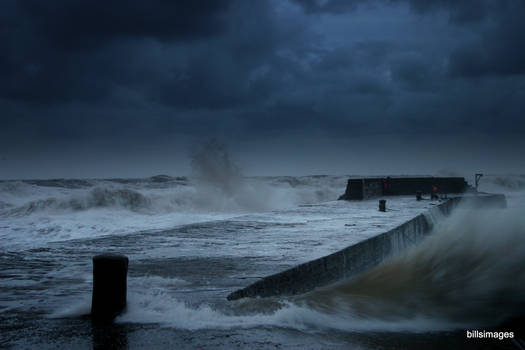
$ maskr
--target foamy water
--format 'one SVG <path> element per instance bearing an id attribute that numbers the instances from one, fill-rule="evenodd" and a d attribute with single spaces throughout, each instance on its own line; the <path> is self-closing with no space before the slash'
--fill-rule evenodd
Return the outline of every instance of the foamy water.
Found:
<path id="1" fill-rule="evenodd" d="M 340 345 L 349 342 L 344 334 L 386 332 L 409 335 L 458 330 L 495 324 L 522 309 L 525 284 L 520 272 L 525 262 L 524 221 L 518 212 L 523 212 L 525 193 L 519 185 L 522 176 L 505 180 L 483 178 L 480 190 L 507 193 L 509 209 L 484 212 L 460 210 L 437 226 L 435 234 L 418 246 L 353 280 L 297 297 L 226 301 L 226 295 L 264 276 L 333 252 L 399 224 L 425 210 L 431 203 L 418 203 L 412 197 L 389 199 L 387 216 L 378 215 L 376 200 L 357 202 L 333 201 L 344 191 L 347 176 L 236 178 L 238 187 L 218 185 L 204 179 L 171 178 L 166 176 L 139 180 L 21 181 L 0 183 L 0 220 L 1 256 L 0 317 L 6 334 L 15 346 L 28 347 L 32 344 L 28 339 L 40 339 L 41 344 L 68 344 L 85 341 L 84 335 L 65 337 L 58 332 L 52 342 L 38 331 L 55 335 L 57 325 L 73 332 L 71 323 L 89 312 L 92 283 L 91 257 L 102 252 L 118 252 L 130 257 L 127 310 L 115 321 L 147 337 L 140 329 L 155 329 L 173 332 L 211 332 L 217 336 L 260 333 L 253 341 L 262 341 L 270 334 L 280 333 L 280 344 L 296 345 L 302 335 L 330 349 L 329 338 Z M 17 327 L 25 327 L 27 331 L 13 331 Z"/>
<path id="2" fill-rule="evenodd" d="M 322 312 L 338 314 L 348 311 L 362 318 L 394 321 L 398 320 L 421 319 L 432 320 L 451 327 L 495 326 L 510 318 L 520 316 L 525 306 L 525 277 L 522 272 L 525 265 L 525 220 L 522 207 L 505 210 L 475 210 L 458 208 L 451 216 L 441 221 L 434 229 L 434 234 L 426 238 L 422 243 L 387 261 L 354 279 L 315 291 L 299 298 L 300 303 Z M 419 325 L 414 323 L 413 328 L 418 329 Z"/>
<path id="3" fill-rule="evenodd" d="M 92 238 L 107 235 L 117 235 L 171 228 L 176 226 L 208 221 L 225 219 L 249 213 L 254 213 L 294 207 L 300 204 L 315 203 L 333 200 L 345 185 L 345 177 L 330 177 L 328 181 L 315 177 L 293 178 L 261 178 L 239 179 L 237 186 L 227 192 L 222 188 L 199 180 L 189 181 L 185 179 L 164 177 L 162 183 L 155 179 L 127 180 L 123 179 L 109 180 L 86 180 L 78 183 L 66 180 L 46 181 L 10 181 L 0 182 L 0 238 L 3 242 L 3 248 L 15 245 L 24 247 L 71 239 Z"/>

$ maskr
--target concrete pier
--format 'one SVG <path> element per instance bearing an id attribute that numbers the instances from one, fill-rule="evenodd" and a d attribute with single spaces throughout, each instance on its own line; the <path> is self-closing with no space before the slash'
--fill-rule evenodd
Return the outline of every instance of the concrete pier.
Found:
<path id="1" fill-rule="evenodd" d="M 378 265 L 385 259 L 401 252 L 409 246 L 413 245 L 420 241 L 431 232 L 433 225 L 433 218 L 448 215 L 461 203 L 469 207 L 481 207 L 506 208 L 506 201 L 504 195 L 477 194 L 479 195 L 453 197 L 435 206 L 426 214 L 421 214 L 390 230 L 350 246 L 332 254 L 310 261 L 276 274 L 264 278 L 242 289 L 236 291 L 227 296 L 227 300 L 234 300 L 246 297 L 264 297 L 301 294 L 322 286 L 352 277 Z"/>
<path id="2" fill-rule="evenodd" d="M 414 195 L 419 191 L 423 193 L 432 194 L 439 194 L 463 193 L 470 190 L 474 191 L 462 177 L 435 177 L 431 176 L 413 177 L 406 177 L 402 176 L 392 177 L 382 177 L 354 178 L 348 180 L 347 186 L 344 194 L 339 197 L 340 200 L 360 200 L 382 196 L 403 195 Z"/>

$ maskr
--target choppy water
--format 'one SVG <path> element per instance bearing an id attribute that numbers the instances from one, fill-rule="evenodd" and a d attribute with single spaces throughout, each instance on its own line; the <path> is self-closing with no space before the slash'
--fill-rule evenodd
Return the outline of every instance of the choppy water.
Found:
<path id="1" fill-rule="evenodd" d="M 344 190 L 347 177 L 328 176 L 251 178 L 229 177 L 221 182 L 160 176 L 147 179 L 0 181 L 0 348 L 96 348 L 113 338 L 117 348 L 356 348 L 492 348 L 494 343 L 465 339 L 465 329 L 486 329 L 517 313 L 524 305 L 525 219 L 518 213 L 524 209 L 523 176 L 484 178 L 482 190 L 508 193 L 509 209 L 483 213 L 460 212 L 438 226 L 436 234 L 406 253 L 353 280 L 293 298 L 277 298 L 228 302 L 225 295 L 264 276 L 337 250 L 363 238 L 364 233 L 353 229 L 349 220 L 377 222 L 375 204 L 334 201 Z M 128 307 L 112 329 L 96 329 L 82 316 L 89 312 L 92 282 L 91 257 L 102 252 L 117 252 L 129 256 Z M 391 220 L 402 222 L 418 208 L 395 211 Z M 371 235 L 385 230 L 382 224 L 368 229 Z M 408 209 L 413 202 L 411 198 L 400 202 Z"/>

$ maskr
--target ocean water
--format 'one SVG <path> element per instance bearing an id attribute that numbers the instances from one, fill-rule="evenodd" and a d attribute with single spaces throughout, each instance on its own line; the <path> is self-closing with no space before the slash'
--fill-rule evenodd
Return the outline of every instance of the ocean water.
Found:
<path id="1" fill-rule="evenodd" d="M 488 330 L 519 314 L 525 305 L 525 217 L 525 176 L 487 176 L 482 179 L 480 190 L 507 194 L 509 209 L 484 212 L 461 210 L 437 225 L 434 234 L 417 246 L 358 277 L 296 297 L 226 301 L 227 294 L 265 276 L 330 253 L 395 226 L 429 208 L 433 204 L 404 197 L 388 200 L 388 216 L 378 214 L 376 201 L 348 202 L 335 200 L 344 192 L 348 176 L 260 177 L 241 177 L 231 167 L 218 173 L 203 168 L 195 178 L 160 176 L 143 179 L 1 181 L 0 189 L 0 348 L 105 348 L 110 344 L 117 349 L 183 348 L 315 349 L 352 348 L 365 349 L 476 348 L 514 347 L 510 341 L 467 339 L 464 332 L 474 329 Z M 112 327 L 94 327 L 86 316 L 90 311 L 92 282 L 92 256 L 107 252 L 125 254 L 130 260 L 128 279 L 128 306 Z"/>

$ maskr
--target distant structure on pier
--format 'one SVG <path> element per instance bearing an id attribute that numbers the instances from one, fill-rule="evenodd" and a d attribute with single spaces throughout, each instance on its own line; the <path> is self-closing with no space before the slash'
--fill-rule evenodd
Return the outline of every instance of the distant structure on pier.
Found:
<path id="1" fill-rule="evenodd" d="M 339 197 L 339 200 L 360 200 L 382 196 L 399 195 L 415 195 L 419 191 L 424 194 L 430 194 L 432 195 L 443 194 L 463 193 L 469 191 L 474 191 L 473 187 L 469 186 L 463 177 L 436 177 L 428 176 L 418 177 L 391 176 L 385 177 L 351 178 L 348 181 L 345 193 Z"/>

